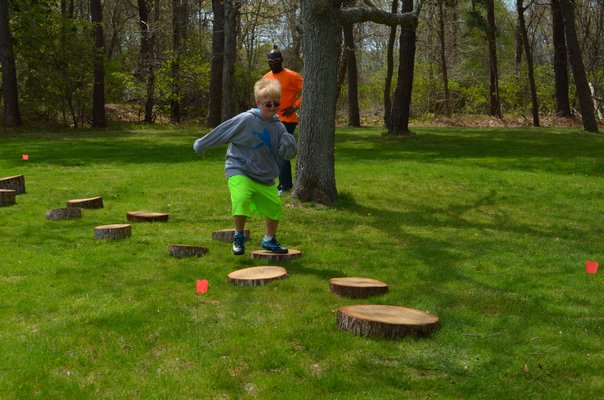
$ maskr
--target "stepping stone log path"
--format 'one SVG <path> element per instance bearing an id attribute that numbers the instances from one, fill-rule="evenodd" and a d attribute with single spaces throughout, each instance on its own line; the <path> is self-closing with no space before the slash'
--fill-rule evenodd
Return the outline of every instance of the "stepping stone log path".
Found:
<path id="1" fill-rule="evenodd" d="M 103 201 L 101 196 L 96 197 L 79 199 L 67 200 L 66 207 L 70 208 L 93 209 L 98 209 L 103 208 Z"/>
<path id="2" fill-rule="evenodd" d="M 5 189 L 0 189 L 0 207 L 3 207 L 12 205 L 16 204 L 16 192 L 15 190 Z"/>
<path id="3" fill-rule="evenodd" d="M 350 305 L 339 308 L 336 314 L 337 324 L 340 329 L 362 336 L 372 337 L 393 338 L 398 338 L 408 336 L 426 336 L 435 332 L 439 329 L 440 321 L 438 317 L 418 310 L 402 307 L 383 305 Z"/>
<path id="4" fill-rule="evenodd" d="M 358 277 L 342 277 L 340 278 L 333 278 L 329 280 L 329 286 L 331 291 L 343 297 L 356 298 L 364 298 L 385 293 L 388 291 L 388 285 L 375 279 Z"/>
<path id="5" fill-rule="evenodd" d="M 82 213 L 80 208 L 60 208 L 56 209 L 51 209 L 46 212 L 46 218 L 49 220 L 70 220 L 77 219 L 81 218 Z"/>
<path id="6" fill-rule="evenodd" d="M 168 252 L 170 256 L 178 258 L 197 257 L 203 256 L 209 252 L 209 249 L 204 247 L 188 245 L 178 244 L 168 244 Z"/>
<path id="7" fill-rule="evenodd" d="M 127 220 L 131 222 L 163 222 L 168 221 L 169 214 L 165 213 L 154 212 L 140 211 L 134 211 L 130 212 L 127 212 Z"/>
<path id="8" fill-rule="evenodd" d="M 283 254 L 277 253 L 272 252 L 264 250 L 259 250 L 253 251 L 249 253 L 250 258 L 280 262 L 292 260 L 303 255 L 301 251 L 293 249 L 288 249 L 288 253 Z"/>
<path id="9" fill-rule="evenodd" d="M 131 225 L 127 224 L 114 224 L 108 225 L 98 226 L 94 228 L 94 235 L 95 239 L 108 239 L 112 240 L 123 239 L 131 236 Z"/>
<path id="10" fill-rule="evenodd" d="M 0 189 L 6 189 L 15 191 L 17 195 L 22 194 L 26 192 L 25 187 L 25 179 L 24 175 L 18 175 L 16 176 L 7 177 L 3 178 L 0 178 Z"/>
<path id="11" fill-rule="evenodd" d="M 230 273 L 227 277 L 228 283 L 238 286 L 261 286 L 275 280 L 284 279 L 288 277 L 287 269 L 277 266 L 258 266 L 238 270 Z"/>
<path id="12" fill-rule="evenodd" d="M 224 229 L 222 230 L 214 231 L 212 234 L 212 239 L 214 240 L 221 241 L 229 243 L 233 243 L 233 238 L 235 231 L 235 229 Z M 249 240 L 250 236 L 250 230 L 246 229 L 245 228 L 244 233 L 245 240 Z"/>

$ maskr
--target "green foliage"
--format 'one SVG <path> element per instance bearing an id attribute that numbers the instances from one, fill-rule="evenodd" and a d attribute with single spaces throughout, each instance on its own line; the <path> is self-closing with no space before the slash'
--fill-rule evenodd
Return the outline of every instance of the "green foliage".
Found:
<path id="1" fill-rule="evenodd" d="M 336 132 L 337 182 L 341 200 L 334 209 L 299 205 L 287 197 L 278 235 L 284 244 L 303 251 L 303 257 L 283 264 L 290 277 L 261 287 L 238 287 L 227 284 L 227 273 L 265 262 L 230 255 L 230 244 L 210 240 L 212 231 L 231 227 L 229 196 L 224 177 L 224 147 L 210 151 L 200 160 L 191 149 L 193 139 L 201 135 L 196 129 L 178 130 L 158 127 L 124 127 L 119 130 L 53 132 L 29 131 L 0 135 L 0 171 L 6 176 L 25 174 L 27 193 L 17 196 L 17 205 L 0 208 L 0 397 L 8 399 L 253 399 L 518 399 L 578 400 L 598 398 L 603 389 L 604 350 L 601 296 L 604 280 L 601 269 L 596 275 L 585 275 L 585 260 L 604 260 L 604 214 L 599 212 L 604 194 L 604 137 L 566 129 L 470 129 L 416 128 L 413 139 L 383 139 L 380 129 L 341 129 Z M 441 318 L 441 330 L 431 337 L 390 340 L 359 337 L 337 329 L 335 310 L 351 303 L 395 305 L 431 312 Z M 370 277 L 388 283 L 388 294 L 354 301 L 329 292 L 328 279 L 342 276 Z M 136 210 L 169 212 L 168 223 L 132 223 L 132 238 L 111 242 L 93 239 L 94 226 L 126 222 L 126 212 Z M 43 216 L 48 209 L 63 207 L 67 200 L 102 195 L 105 208 L 85 211 L 79 221 L 48 221 Z M 211 251 L 203 258 L 175 259 L 166 254 L 170 242 L 206 246 Z M 257 248 L 263 231 L 262 217 L 251 219 L 248 251 Z M 195 280 L 208 279 L 209 293 L 195 296 Z M 31 158 L 26 162 L 19 157 L 26 150 Z"/>

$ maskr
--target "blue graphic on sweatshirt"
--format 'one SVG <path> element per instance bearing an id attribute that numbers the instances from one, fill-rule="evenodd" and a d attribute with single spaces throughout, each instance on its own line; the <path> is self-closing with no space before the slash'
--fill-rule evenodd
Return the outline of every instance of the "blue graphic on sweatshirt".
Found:
<path id="1" fill-rule="evenodd" d="M 267 146 L 272 153 L 272 148 L 271 137 L 270 133 L 268 129 L 264 129 L 262 133 L 254 131 L 252 133 L 260 139 L 261 143 L 260 143 L 253 147 L 254 150 L 259 148 L 263 146 Z"/>

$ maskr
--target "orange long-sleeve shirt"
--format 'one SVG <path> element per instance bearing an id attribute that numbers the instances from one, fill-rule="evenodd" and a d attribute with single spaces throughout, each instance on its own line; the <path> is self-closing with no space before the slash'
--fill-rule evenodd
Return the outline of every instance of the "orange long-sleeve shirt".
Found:
<path id="1" fill-rule="evenodd" d="M 264 78 L 279 80 L 281 87 L 281 103 L 278 111 L 278 115 L 281 121 L 281 122 L 298 123 L 298 118 L 297 113 L 295 112 L 287 116 L 282 116 L 282 111 L 295 105 L 299 109 L 301 105 L 301 95 L 303 83 L 303 78 L 295 71 L 285 68 L 280 73 L 275 74 L 271 71 L 265 74 Z"/>

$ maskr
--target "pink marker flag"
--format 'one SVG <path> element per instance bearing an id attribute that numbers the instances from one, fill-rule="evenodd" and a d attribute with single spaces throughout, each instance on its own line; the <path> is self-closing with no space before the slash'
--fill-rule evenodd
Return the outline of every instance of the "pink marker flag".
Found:
<path id="1" fill-rule="evenodd" d="M 196 283 L 196 294 L 203 293 L 201 294 L 205 294 L 207 292 L 208 288 L 208 281 L 206 280 L 197 280 Z"/>
<path id="2" fill-rule="evenodd" d="M 598 262 L 596 261 L 586 261 L 586 273 L 591 274 L 596 274 L 597 272 L 598 266 Z"/>
<path id="3" fill-rule="evenodd" d="M 28 160 L 29 158 L 30 157 L 26 154 L 22 154 L 22 160 Z"/>

